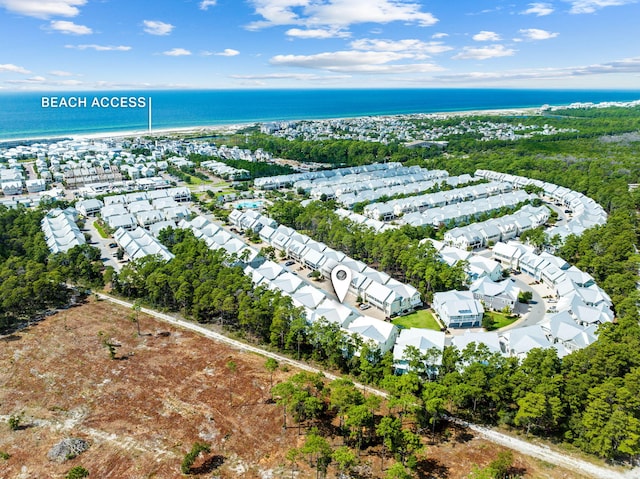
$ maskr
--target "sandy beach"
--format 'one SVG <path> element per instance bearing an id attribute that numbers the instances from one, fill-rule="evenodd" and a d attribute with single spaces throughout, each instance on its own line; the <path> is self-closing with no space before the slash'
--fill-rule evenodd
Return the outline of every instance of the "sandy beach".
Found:
<path id="1" fill-rule="evenodd" d="M 262 121 L 208 125 L 184 127 L 176 127 L 147 130 L 147 129 L 128 130 L 115 132 L 84 133 L 64 135 L 64 134 L 46 137 L 16 138 L 0 139 L 0 143 L 18 143 L 22 141 L 31 143 L 39 141 L 50 141 L 57 138 L 69 138 L 75 140 L 86 140 L 113 139 L 132 137 L 179 135 L 191 135 L 196 134 L 206 136 L 214 133 L 231 134 L 238 130 L 266 122 Z M 327 121 L 350 120 L 358 118 L 394 118 L 429 117 L 438 118 L 484 116 L 526 116 L 537 115 L 541 113 L 541 107 L 531 107 L 527 108 L 492 109 L 484 110 L 468 110 L 403 114 L 368 115 L 349 117 L 335 117 L 319 119 L 289 119 L 281 121 Z"/>

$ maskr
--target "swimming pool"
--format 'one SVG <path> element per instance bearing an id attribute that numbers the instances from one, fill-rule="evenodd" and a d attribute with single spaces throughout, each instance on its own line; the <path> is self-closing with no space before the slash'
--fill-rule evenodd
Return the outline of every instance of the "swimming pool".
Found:
<path id="1" fill-rule="evenodd" d="M 251 201 L 242 201 L 237 203 L 236 206 L 237 209 L 254 209 L 261 208 L 263 205 L 263 201 L 255 200 Z"/>

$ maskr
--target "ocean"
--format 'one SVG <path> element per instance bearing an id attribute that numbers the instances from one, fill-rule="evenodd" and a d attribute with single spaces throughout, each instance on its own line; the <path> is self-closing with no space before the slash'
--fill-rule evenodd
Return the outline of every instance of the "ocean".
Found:
<path id="1" fill-rule="evenodd" d="M 640 91 L 606 90 L 527 90 L 505 89 L 330 89 L 324 90 L 195 90 L 111 91 L 0 93 L 0 139 L 28 139 L 73 136 L 82 134 L 115 133 L 148 130 L 149 101 L 152 105 L 152 130 L 285 120 L 338 118 L 363 116 L 538 107 L 544 104 L 565 105 L 576 102 L 630 101 L 640 99 Z"/>

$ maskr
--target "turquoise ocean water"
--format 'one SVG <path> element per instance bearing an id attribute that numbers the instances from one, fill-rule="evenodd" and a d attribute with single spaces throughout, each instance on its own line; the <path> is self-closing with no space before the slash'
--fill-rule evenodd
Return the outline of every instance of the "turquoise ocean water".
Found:
<path id="1" fill-rule="evenodd" d="M 640 99 L 640 91 L 598 90 L 523 90 L 501 89 L 386 89 L 353 90 L 187 90 L 104 92 L 60 92 L 0 93 L 0 139 L 59 137 L 71 135 L 146 130 L 148 125 L 148 108 L 90 107 L 94 98 L 132 97 L 152 100 L 152 129 L 160 129 L 282 120 L 350 117 L 391 114 L 425 113 L 468 110 L 537 107 L 544 104 L 563 105 L 575 102 L 628 101 Z M 87 107 L 43 108 L 42 98 L 60 97 L 86 98 Z"/>

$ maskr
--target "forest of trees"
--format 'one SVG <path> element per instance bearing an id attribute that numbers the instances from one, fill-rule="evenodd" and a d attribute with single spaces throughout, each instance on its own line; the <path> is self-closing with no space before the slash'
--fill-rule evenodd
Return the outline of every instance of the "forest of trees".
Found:
<path id="1" fill-rule="evenodd" d="M 294 173 L 294 170 L 288 166 L 264 162 L 256 162 L 244 160 L 236 160 L 203 155 L 194 153 L 187 156 L 192 161 L 198 166 L 204 161 L 216 160 L 234 168 L 247 170 L 252 178 L 280 175 Z"/>
<path id="2" fill-rule="evenodd" d="M 68 304 L 73 293 L 68 284 L 72 283 L 86 288 L 103 285 L 103 269 L 99 250 L 88 245 L 77 246 L 65 253 L 51 254 L 46 244 L 40 223 L 45 213 L 44 209 L 28 210 L 26 208 L 10 209 L 0 206 L 0 331 L 10 330 L 20 323 L 33 319 L 46 310 L 61 307 Z"/>

